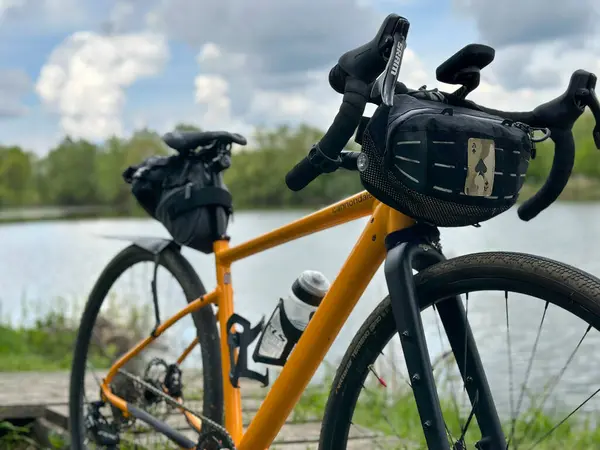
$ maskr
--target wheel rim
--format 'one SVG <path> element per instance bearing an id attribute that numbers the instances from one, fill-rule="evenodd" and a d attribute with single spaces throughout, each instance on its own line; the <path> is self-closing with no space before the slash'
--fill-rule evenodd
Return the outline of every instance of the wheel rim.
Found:
<path id="1" fill-rule="evenodd" d="M 489 356 L 501 348 L 512 351 L 503 354 L 505 364 L 508 368 L 506 373 L 496 373 L 489 382 L 503 422 L 503 428 L 510 448 L 562 448 L 566 436 L 562 429 L 577 430 L 578 436 L 568 438 L 576 444 L 573 448 L 584 448 L 595 435 L 594 423 L 576 423 L 573 412 L 593 414 L 598 408 L 599 386 L 589 386 L 586 393 L 579 392 L 579 401 L 570 402 L 551 416 L 551 394 L 558 392 L 559 382 L 568 377 L 583 348 L 587 348 L 588 354 L 600 343 L 600 334 L 597 329 L 571 313 L 550 302 L 538 299 L 529 304 L 536 305 L 538 314 L 536 318 L 527 310 L 528 315 L 523 315 L 523 293 L 513 293 L 505 297 L 503 292 L 495 292 L 490 295 L 504 305 L 504 315 L 498 319 L 503 322 L 505 329 L 502 336 L 491 330 L 488 335 L 496 338 L 496 342 L 483 346 L 473 323 L 474 313 L 480 312 L 479 324 L 489 328 L 489 323 L 482 323 L 482 312 L 497 318 L 497 311 L 489 309 L 489 301 L 478 311 L 477 305 L 488 292 L 476 292 L 462 298 L 489 380 L 490 365 L 499 366 Z M 349 427 L 365 430 L 377 430 L 397 439 L 395 444 L 386 438 L 386 444 L 378 444 L 374 438 L 375 448 L 423 448 L 424 438 L 403 360 L 400 342 L 394 329 L 392 344 L 383 350 L 383 355 L 396 353 L 397 357 L 381 364 L 382 357 L 374 358 L 364 372 L 363 386 Z M 423 314 L 428 343 L 444 411 L 449 439 L 455 447 L 464 430 L 465 421 L 472 409 L 466 394 L 459 400 L 456 395 L 457 382 L 462 383 L 455 361 L 451 361 L 451 369 L 440 370 L 445 364 L 444 356 L 449 348 L 435 306 L 426 308 Z M 560 337 L 563 360 L 557 359 L 555 364 L 540 369 L 540 351 L 547 354 L 556 341 L 547 337 L 557 330 L 557 319 L 552 317 L 553 309 L 568 315 L 571 320 L 580 322 L 580 334 Z M 481 436 L 473 418 L 464 436 L 465 448 L 473 448 Z M 527 343 L 515 330 L 515 326 L 521 324 L 525 318 L 533 330 Z M 539 387 L 540 376 L 547 372 L 545 391 L 531 389 L 532 380 Z M 498 395 L 499 380 L 504 380 L 505 387 L 512 395 L 502 397 Z M 570 309 L 589 319 L 591 313 L 572 306 Z M 596 361 L 585 373 L 597 373 L 600 361 Z M 460 282 L 445 290 L 456 294 L 460 289 Z M 488 280 L 479 280 L 482 287 L 490 284 Z M 451 379 L 455 388 L 448 387 Z M 514 359 L 515 348 L 519 357 Z M 588 381 L 578 384 L 585 387 Z M 432 317 L 426 318 L 428 312 Z"/>
<path id="2" fill-rule="evenodd" d="M 112 387 L 130 402 L 163 420 L 186 434 L 193 434 L 180 412 L 167 408 L 163 401 L 154 405 L 145 400 L 143 386 L 122 376 L 131 373 L 142 378 L 153 356 L 162 358 L 170 363 L 176 362 L 177 358 L 196 336 L 194 323 L 191 316 L 187 316 L 161 336 L 157 342 L 168 343 L 169 347 L 155 347 L 153 355 L 148 349 L 141 353 L 146 357 L 133 368 L 129 365 L 124 366 L 125 372 L 116 376 Z M 132 305 L 131 294 L 145 294 L 145 303 L 152 305 L 151 284 L 154 262 L 144 254 L 145 258 L 136 258 L 128 269 L 119 274 L 111 284 L 98 314 L 98 318 L 110 318 L 115 323 L 114 305 Z M 155 324 L 153 307 L 143 315 L 135 308 L 124 315 L 122 307 L 115 310 L 120 320 L 118 324 L 111 323 L 114 333 L 98 332 L 95 326 L 91 331 L 94 340 L 103 343 L 99 347 L 109 348 L 116 346 L 122 351 L 130 349 L 137 341 L 149 336 Z M 157 269 L 157 280 L 160 316 L 163 321 L 186 304 L 186 296 L 182 287 L 167 267 L 162 264 Z M 165 437 L 156 433 L 147 433 L 152 430 L 141 422 L 130 423 L 122 420 L 118 430 L 122 442 L 120 448 L 142 448 L 150 450 L 156 448 L 178 448 Z M 85 372 L 94 378 L 95 385 L 91 396 L 89 387 L 80 388 L 78 418 L 75 422 L 82 422 L 83 417 L 89 417 L 90 405 L 98 395 L 101 378 L 92 374 L 98 369 L 88 357 L 85 363 Z M 195 411 L 202 412 L 203 395 L 200 388 L 193 391 L 188 389 L 189 404 Z M 184 363 L 184 369 L 201 370 L 202 360 L 198 346 Z M 102 408 L 102 415 L 114 425 L 118 410 L 107 405 Z M 202 388 L 202 375 L 190 372 L 190 376 L 183 380 L 189 382 L 188 388 L 194 387 L 193 381 Z M 88 448 L 108 448 L 101 445 L 95 445 L 89 433 L 85 433 Z M 112 300 L 113 312 L 106 314 L 107 302 L 115 292 L 119 294 Z M 120 352 L 114 350 L 109 356 L 113 363 Z M 187 362 L 195 359 L 196 364 L 185 366 Z M 139 307 L 143 302 L 133 302 L 133 306 Z M 131 391 L 135 391 L 136 395 L 131 396 Z M 170 277 L 170 283 L 164 282 Z M 174 339 L 181 336 L 185 339 Z"/>

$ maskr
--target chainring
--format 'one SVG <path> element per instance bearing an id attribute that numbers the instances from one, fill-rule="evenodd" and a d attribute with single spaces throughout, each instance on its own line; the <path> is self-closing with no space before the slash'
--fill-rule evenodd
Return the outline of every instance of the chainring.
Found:
<path id="1" fill-rule="evenodd" d="M 235 445 L 232 440 L 230 436 L 225 431 L 215 430 L 210 430 L 200 434 L 196 450 L 235 450 Z"/>

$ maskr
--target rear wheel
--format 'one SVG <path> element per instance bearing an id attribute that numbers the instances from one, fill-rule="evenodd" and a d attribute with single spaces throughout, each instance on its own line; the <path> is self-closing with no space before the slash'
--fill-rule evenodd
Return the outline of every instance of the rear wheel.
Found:
<path id="1" fill-rule="evenodd" d="M 600 364 L 597 349 L 600 339 L 600 280 L 575 268 L 553 261 L 529 255 L 510 253 L 481 253 L 461 257 L 437 264 L 414 276 L 431 358 L 451 448 L 473 449 L 481 437 L 476 420 L 465 420 L 472 410 L 456 365 L 462 363 L 454 359 L 440 324 L 435 305 L 455 295 L 462 295 L 465 308 L 503 425 L 509 448 L 574 449 L 595 447 L 599 435 L 595 427 L 599 412 Z M 320 449 L 338 449 L 353 448 L 349 433 L 352 426 L 353 436 L 369 433 L 373 436 L 373 448 L 427 448 L 403 359 L 389 297 L 384 299 L 363 325 L 348 349 L 336 373 L 325 410 L 320 442 Z M 558 401 L 550 401 L 551 394 L 558 395 Z M 500 300 L 495 307 L 492 303 L 493 299 Z"/>
<path id="2" fill-rule="evenodd" d="M 137 341 L 150 335 L 155 324 L 155 312 L 151 284 L 156 269 L 156 285 L 160 316 L 163 321 L 190 302 L 206 293 L 204 286 L 189 263 L 174 246 L 162 250 L 156 267 L 155 255 L 133 244 L 121 252 L 108 264 L 97 281 L 90 295 L 81 320 L 75 347 L 71 375 L 69 412 L 72 449 L 97 448 L 112 448 L 98 442 L 98 437 L 85 428 L 90 419 L 101 422 L 105 420 L 112 430 L 117 430 L 121 440 L 120 448 L 178 448 L 161 436 L 141 423 L 132 423 L 123 417 L 117 409 L 107 405 L 97 407 L 95 401 L 99 399 L 99 386 L 103 373 L 121 355 L 130 349 Z M 223 422 L 223 397 L 219 337 L 213 305 L 207 305 L 179 322 L 156 340 L 157 345 L 146 350 L 124 367 L 126 373 L 118 373 L 112 385 L 113 391 L 132 404 L 142 408 L 180 430 L 186 419 L 129 375 L 133 375 L 163 389 L 167 366 L 175 363 L 187 346 L 197 338 L 198 344 L 186 361 L 193 363 L 189 373 L 183 367 L 184 396 L 195 404 L 191 409 L 220 424 Z M 196 433 L 190 432 L 193 441 Z"/>

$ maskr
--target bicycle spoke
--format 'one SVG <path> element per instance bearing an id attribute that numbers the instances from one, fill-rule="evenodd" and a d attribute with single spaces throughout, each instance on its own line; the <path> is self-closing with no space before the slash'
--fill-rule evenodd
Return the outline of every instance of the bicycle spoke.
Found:
<path id="1" fill-rule="evenodd" d="M 540 323 L 538 327 L 537 333 L 536 337 L 528 363 L 526 371 L 525 379 L 521 387 L 520 395 L 517 403 L 517 407 L 515 416 L 512 421 L 510 434 L 507 443 L 506 449 L 508 449 L 514 435 L 516 424 L 516 420 L 519 414 L 528 380 L 530 375 L 534 358 L 537 348 L 541 334 L 541 332 L 548 308 L 550 302 L 546 302 Z"/>
<path id="2" fill-rule="evenodd" d="M 383 418 L 386 422 L 390 428 L 395 437 L 402 441 L 401 433 L 396 429 L 389 419 L 386 414 L 383 414 Z M 382 381 L 381 377 L 375 372 L 373 365 L 370 365 L 369 368 L 370 372 L 376 377 L 378 382 L 385 387 L 386 385 Z M 373 396 L 375 395 L 363 384 L 363 389 L 368 395 Z M 364 433 L 354 422 L 350 421 L 350 424 L 356 428 L 363 436 Z M 378 442 L 376 442 L 379 449 L 384 449 L 384 447 L 381 447 Z M 408 448 L 405 443 L 403 449 Z"/>
<path id="3" fill-rule="evenodd" d="M 401 374 L 401 378 L 412 390 L 412 386 L 409 379 L 406 375 Z M 392 361 L 393 366 L 392 370 L 396 370 L 395 362 L 394 364 Z M 375 374 L 381 383 L 381 380 L 378 374 L 376 372 Z M 373 365 L 369 366 L 369 370 L 373 370 Z M 393 362 L 393 355 L 396 353 L 392 352 L 391 351 L 392 356 L 391 358 Z M 397 384 L 393 383 L 393 388 L 396 388 Z M 385 357 L 384 353 L 380 352 L 381 356 Z"/>
<path id="4" fill-rule="evenodd" d="M 471 410 L 464 427 L 461 431 L 461 434 L 457 443 L 460 443 L 464 448 L 464 440 L 468 427 L 470 424 L 474 416 L 474 412 L 478 402 L 479 396 L 479 391 L 477 391 L 475 395 L 475 397 Z"/>
<path id="5" fill-rule="evenodd" d="M 535 442 L 533 446 L 528 449 L 530 450 L 536 447 L 540 443 L 545 440 L 548 436 L 564 423 L 590 400 L 597 394 L 600 392 L 600 388 L 599 388 L 570 413 L 556 425 L 551 429 L 537 441 Z"/>
<path id="6" fill-rule="evenodd" d="M 553 378 L 548 386 L 540 404 L 535 406 L 536 413 L 533 419 L 528 422 L 525 428 L 524 435 L 526 436 L 532 425 L 542 412 L 544 406 L 549 396 L 559 382 L 566 370 L 568 366 L 573 359 L 578 350 L 591 329 L 593 325 L 588 325 L 588 326 L 585 332 L 574 349 L 569 356 L 566 362 L 557 375 Z M 515 444 L 516 448 L 520 441 Z"/>

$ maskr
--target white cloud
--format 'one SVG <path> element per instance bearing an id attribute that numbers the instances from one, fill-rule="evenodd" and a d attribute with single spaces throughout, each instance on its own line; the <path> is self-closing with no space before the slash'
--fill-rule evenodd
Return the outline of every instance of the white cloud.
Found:
<path id="1" fill-rule="evenodd" d="M 71 25 L 83 21 L 86 16 L 84 6 L 82 0 L 0 0 L 0 22 L 7 22 L 13 20 L 21 25 L 34 23 L 37 27 L 43 27 L 61 25 Z"/>
<path id="2" fill-rule="evenodd" d="M 214 59 L 218 59 L 221 55 L 221 51 L 219 47 L 215 44 L 211 42 L 207 42 L 202 48 L 198 56 L 198 61 L 201 63 L 208 60 Z"/>
<path id="3" fill-rule="evenodd" d="M 25 4 L 26 0 L 0 0 L 0 20 L 11 10 L 23 7 Z"/>
<path id="4" fill-rule="evenodd" d="M 579 0 L 574 3 L 561 0 L 507 0 L 500 2 L 493 0 L 453 0 L 459 11 L 472 18 L 482 40 L 497 49 L 495 60 L 486 71 L 491 70 L 503 86 L 511 91 L 526 88 L 540 90 L 564 89 L 571 73 L 580 68 L 594 72 L 600 71 L 600 4 L 594 0 Z"/>
<path id="5" fill-rule="evenodd" d="M 101 139 L 113 135 L 119 135 L 123 132 L 120 114 L 125 101 L 125 89 L 139 79 L 156 74 L 162 69 L 168 57 L 168 46 L 163 36 L 149 33 L 129 34 L 106 36 L 88 32 L 78 32 L 68 38 L 54 50 L 40 73 L 36 86 L 36 91 L 44 103 L 61 116 L 60 124 L 64 132 L 74 137 L 93 139 Z"/>
<path id="6" fill-rule="evenodd" d="M 328 84 L 328 70 L 305 73 L 307 83 L 301 83 L 302 88 L 292 89 L 254 89 L 251 93 L 250 106 L 244 115 L 237 117 L 232 114 L 232 102 L 230 86 L 225 78 L 219 75 L 199 74 L 196 79 L 196 101 L 206 107 L 201 123 L 206 127 L 214 126 L 226 127 L 233 123 L 244 123 L 245 128 L 260 124 L 275 125 L 282 123 L 306 123 L 325 130 L 331 123 L 340 106 L 342 96 L 333 91 Z M 481 84 L 468 98 L 485 106 L 497 109 L 512 110 L 528 110 L 559 95 L 566 86 L 570 73 L 566 73 L 562 84 L 539 90 L 524 88 L 513 90 L 506 89 L 498 82 L 494 72 L 486 68 L 483 72 Z M 404 56 L 399 79 L 409 87 L 415 89 L 425 85 L 429 88 L 437 87 L 446 92 L 453 92 L 458 86 L 439 83 L 435 78 L 435 67 L 430 67 L 411 50 L 407 49 Z M 214 64 L 220 64 L 219 59 L 231 59 L 231 55 L 223 54 L 217 47 L 210 50 Z M 370 115 L 375 110 L 375 105 L 368 105 L 365 114 Z M 205 47 L 203 56 L 198 59 L 203 60 L 208 52 Z"/>
<path id="7" fill-rule="evenodd" d="M 530 110 L 541 104 L 553 99 L 565 91 L 573 72 L 579 69 L 583 69 L 596 74 L 600 74 L 600 49 L 586 48 L 571 48 L 563 42 L 538 43 L 533 51 L 528 46 L 522 47 L 506 47 L 496 52 L 496 58 L 489 66 L 482 70 L 482 80 L 480 85 L 468 98 L 477 102 L 493 108 L 507 110 Z M 448 90 L 452 90 L 457 87 L 445 85 Z"/>
<path id="8" fill-rule="evenodd" d="M 325 130 L 337 112 L 342 97 L 329 87 L 327 78 L 329 68 L 341 53 L 371 37 L 379 24 L 380 14 L 371 8 L 371 1 L 361 2 L 362 7 L 353 6 L 347 18 L 334 23 L 358 23 L 363 16 L 369 25 L 351 28 L 350 34 L 339 33 L 337 27 L 315 27 L 314 21 L 297 21 L 298 17 L 314 17 L 307 13 L 318 11 L 318 24 L 334 24 L 331 18 L 340 16 L 336 0 L 321 2 L 296 0 L 284 7 L 273 0 L 269 0 L 257 10 L 248 9 L 240 0 L 211 0 L 201 5 L 190 0 L 118 1 L 109 14 L 113 32 L 130 33 L 113 36 L 101 36 L 91 33 L 76 33 L 55 50 L 39 76 L 37 90 L 44 103 L 60 114 L 62 130 L 74 135 L 96 138 L 123 132 L 121 114 L 127 88 L 139 78 L 155 74 L 162 68 L 168 52 L 163 38 L 155 34 L 139 34 L 132 31 L 140 28 L 161 29 L 168 37 L 183 40 L 197 50 L 198 72 L 194 80 L 196 106 L 171 104 L 157 111 L 137 111 L 129 123 L 139 125 L 145 117 L 150 123 L 192 121 L 206 129 L 223 128 L 250 131 L 254 126 L 304 122 Z M 580 67 L 592 71 L 600 71 L 600 58 L 589 50 L 599 46 L 591 40 L 583 45 L 571 43 L 537 40 L 534 53 L 526 42 L 506 43 L 497 53 L 495 61 L 483 71 L 481 86 L 468 97 L 489 107 L 514 110 L 530 109 L 562 92 L 572 71 Z M 420 59 L 409 46 L 405 54 L 400 77 L 409 87 L 418 88 L 423 84 L 452 92 L 457 86 L 440 85 L 435 79 L 435 68 L 423 53 Z M 37 1 L 57 4 L 79 0 L 0 0 L 0 19 L 3 5 Z M 253 26 L 247 27 L 249 17 L 253 19 Z M 368 106 L 367 115 L 375 108 Z M 315 34 L 314 29 L 324 30 Z"/>
<path id="9" fill-rule="evenodd" d="M 338 109 L 341 97 L 328 86 L 327 71 L 343 52 L 372 38 L 383 17 L 372 5 L 372 1 L 355 2 L 340 16 L 338 0 L 310 1 L 295 0 L 282 5 L 274 0 L 266 0 L 253 10 L 239 0 L 208 0 L 201 5 L 190 0 L 161 0 L 157 7 L 149 1 L 135 3 L 135 16 L 144 17 L 147 25 L 159 29 L 172 38 L 184 41 L 198 50 L 199 71 L 195 83 L 196 102 L 201 106 L 201 126 L 207 128 L 215 126 L 224 127 L 234 123 L 271 126 L 281 123 L 305 122 L 324 129 L 330 124 Z M 535 22 L 533 26 L 521 27 L 522 21 L 511 21 L 511 11 L 503 12 L 505 19 L 493 24 L 495 28 L 486 33 L 491 11 L 497 15 L 497 5 L 489 11 L 485 5 L 478 9 L 468 8 L 482 36 L 507 36 L 503 28 L 511 28 L 519 39 L 505 40 L 493 63 L 483 71 L 483 83 L 469 98 L 492 107 L 511 109 L 530 109 L 560 93 L 564 88 L 571 72 L 581 67 L 594 71 L 600 58 L 591 57 L 588 49 L 596 44 L 590 41 L 584 45 L 567 39 L 583 33 L 560 29 L 548 35 L 544 20 L 527 19 L 527 24 Z M 456 86 L 441 85 L 435 79 L 435 68 L 423 53 L 420 59 L 409 46 L 404 57 L 400 80 L 415 89 L 424 84 L 452 91 Z M 352 27 L 341 34 L 336 23 L 363 23 L 361 27 Z M 318 22 L 298 20 L 298 17 L 311 17 Z M 559 43 L 547 36 L 565 37 Z M 528 45 L 535 41 L 534 52 Z M 492 0 L 485 0 L 486 5 L 493 4 Z"/>
<path id="10" fill-rule="evenodd" d="M 231 122 L 231 101 L 228 95 L 229 83 L 223 78 L 216 75 L 198 75 L 195 79 L 195 85 L 196 91 L 195 98 L 197 103 L 206 107 L 201 122 L 204 127 L 211 128 L 218 128 L 226 126 Z"/>
<path id="11" fill-rule="evenodd" d="M 132 15 L 135 14 L 135 5 L 126 1 L 121 1 L 116 3 L 110 11 L 108 21 L 112 29 L 119 30 L 130 20 Z"/>

